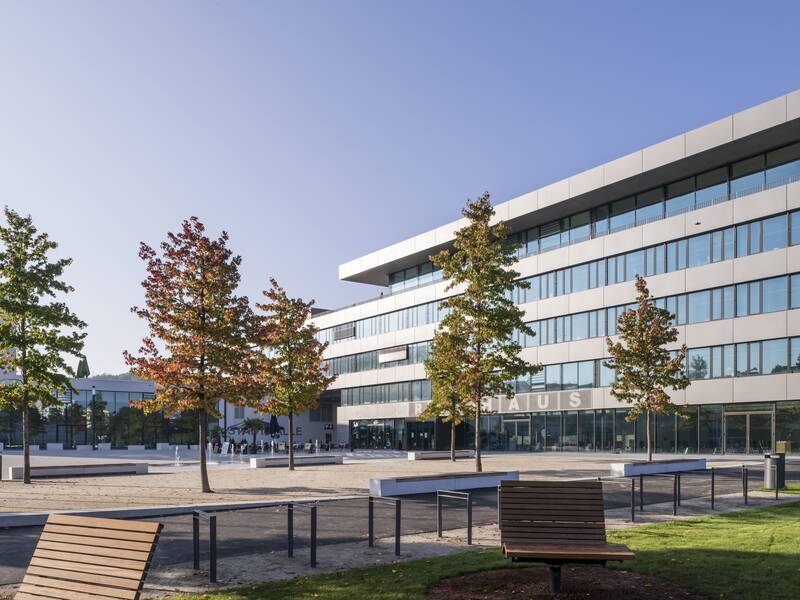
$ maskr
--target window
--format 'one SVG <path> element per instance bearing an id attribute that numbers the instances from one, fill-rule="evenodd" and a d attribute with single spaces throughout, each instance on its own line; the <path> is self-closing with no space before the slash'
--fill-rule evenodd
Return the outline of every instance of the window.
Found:
<path id="1" fill-rule="evenodd" d="M 696 207 L 699 208 L 713 204 L 727 199 L 727 167 L 722 167 L 700 175 L 696 176 Z"/>
<path id="2" fill-rule="evenodd" d="M 245 410 L 243 406 L 234 406 L 234 419 L 244 419 Z"/>
<path id="3" fill-rule="evenodd" d="M 688 294 L 688 323 L 698 323 L 711 320 L 711 291 L 702 291 Z"/>
<path id="4" fill-rule="evenodd" d="M 594 265 L 593 263 L 576 266 L 571 269 L 572 275 L 572 288 L 574 293 L 575 292 L 583 291 L 590 288 L 589 277 L 589 267 Z"/>
<path id="5" fill-rule="evenodd" d="M 644 259 L 644 251 L 642 250 L 628 253 L 626 257 L 627 263 L 626 267 L 625 280 L 628 281 L 634 279 L 636 275 L 645 276 Z"/>
<path id="6" fill-rule="evenodd" d="M 748 308 L 748 284 L 738 284 L 736 287 L 736 316 L 740 317 L 749 315 Z"/>
<path id="7" fill-rule="evenodd" d="M 772 312 L 786 310 L 788 299 L 787 279 L 785 276 L 765 280 L 763 283 L 763 312 Z"/>
<path id="8" fill-rule="evenodd" d="M 731 165 L 730 196 L 734 198 L 763 189 L 764 185 L 764 155 L 760 155 L 755 157 L 738 162 Z"/>
<path id="9" fill-rule="evenodd" d="M 710 348 L 700 348 L 687 351 L 688 368 L 687 375 L 690 380 L 708 379 L 710 375 Z"/>
<path id="10" fill-rule="evenodd" d="M 764 220 L 763 225 L 763 252 L 780 248 L 785 248 L 787 245 L 788 224 L 786 215 L 781 215 Z"/>
<path id="11" fill-rule="evenodd" d="M 800 275 L 791 275 L 791 288 L 790 292 L 791 298 L 791 307 L 792 309 L 800 307 Z"/>
<path id="12" fill-rule="evenodd" d="M 570 242 L 573 243 L 589 239 L 591 230 L 590 223 L 590 211 L 586 211 L 570 217 Z"/>
<path id="13" fill-rule="evenodd" d="M 766 185 L 770 187 L 783 184 L 800 179 L 800 142 L 792 145 L 767 153 L 766 158 Z"/>
<path id="14" fill-rule="evenodd" d="M 761 344 L 762 348 L 762 368 L 761 372 L 764 374 L 773 374 L 787 372 L 787 339 L 773 340 L 765 341 Z"/>
<path id="15" fill-rule="evenodd" d="M 572 340 L 581 340 L 590 337 L 589 328 L 589 313 L 581 313 L 572 316 Z"/>
<path id="16" fill-rule="evenodd" d="M 611 203 L 610 232 L 622 230 L 635 224 L 635 215 L 634 211 L 635 205 L 635 198 L 631 197 Z"/>
<path id="17" fill-rule="evenodd" d="M 594 361 L 585 361 L 578 363 L 578 388 L 591 388 L 595 386 L 594 375 Z"/>
<path id="18" fill-rule="evenodd" d="M 694 186 L 694 176 L 687 179 L 667 185 L 666 216 L 670 216 L 679 214 L 690 211 L 694 208 L 695 199 Z"/>
<path id="19" fill-rule="evenodd" d="M 688 242 L 688 265 L 690 268 L 711 263 L 710 233 L 705 235 L 697 236 L 690 238 Z"/>
<path id="20" fill-rule="evenodd" d="M 545 368 L 545 373 L 546 389 L 548 391 L 561 389 L 561 365 L 547 365 Z"/>
<path id="21" fill-rule="evenodd" d="M 567 363 L 562 365 L 562 389 L 576 389 L 578 386 L 578 363 Z"/>
<path id="22" fill-rule="evenodd" d="M 639 225 L 658 219 L 663 218 L 663 188 L 657 188 L 638 195 L 636 199 L 636 223 Z"/>

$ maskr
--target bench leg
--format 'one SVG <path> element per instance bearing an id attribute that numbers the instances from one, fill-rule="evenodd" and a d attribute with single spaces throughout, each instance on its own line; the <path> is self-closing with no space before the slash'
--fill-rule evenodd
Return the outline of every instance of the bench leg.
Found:
<path id="1" fill-rule="evenodd" d="M 561 573 L 561 566 L 549 566 L 549 591 L 554 594 L 560 593 Z"/>

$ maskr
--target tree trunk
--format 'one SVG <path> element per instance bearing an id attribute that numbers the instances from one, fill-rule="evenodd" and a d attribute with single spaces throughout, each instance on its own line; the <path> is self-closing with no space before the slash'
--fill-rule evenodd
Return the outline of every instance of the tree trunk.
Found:
<path id="1" fill-rule="evenodd" d="M 456 427 L 455 422 L 452 418 L 450 422 L 451 426 L 450 441 L 451 450 L 450 454 L 452 454 L 450 458 L 452 462 L 456 462 L 456 436 L 455 429 Z"/>
<path id="2" fill-rule="evenodd" d="M 294 456 L 293 441 L 294 437 L 293 426 L 293 413 L 289 411 L 288 416 L 288 426 L 289 430 L 288 432 L 289 454 L 289 471 L 294 470 Z"/>
<path id="3" fill-rule="evenodd" d="M 23 484 L 31 484 L 30 471 L 30 418 L 28 402 L 28 393 L 23 391 L 22 412 L 23 440 Z"/>
<path id="4" fill-rule="evenodd" d="M 255 453 L 258 430 L 254 430 L 253 433 L 253 452 Z"/>
<path id="5" fill-rule="evenodd" d="M 482 472 L 481 449 L 480 423 L 481 405 L 481 400 L 479 397 L 476 403 L 475 437 L 475 468 L 478 473 Z"/>
<path id="6" fill-rule="evenodd" d="M 207 446 L 206 435 L 207 422 L 205 409 L 198 410 L 199 428 L 199 442 L 200 464 L 200 470 L 202 493 L 212 493 L 209 482 L 207 469 L 206 456 L 206 450 Z"/>
<path id="7" fill-rule="evenodd" d="M 646 429 L 647 457 L 647 461 L 650 462 L 652 461 L 652 452 L 651 429 L 651 411 L 648 410 L 646 413 Z"/>

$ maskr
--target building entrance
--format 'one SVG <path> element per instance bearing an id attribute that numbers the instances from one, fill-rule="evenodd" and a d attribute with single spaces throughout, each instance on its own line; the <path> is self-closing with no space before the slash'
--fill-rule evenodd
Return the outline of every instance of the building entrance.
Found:
<path id="1" fill-rule="evenodd" d="M 738 413 L 726 412 L 725 417 L 725 452 L 733 454 L 761 454 L 771 452 L 773 447 L 773 433 L 774 425 L 772 412 L 760 412 Z"/>
<path id="2" fill-rule="evenodd" d="M 530 450 L 530 419 L 526 419 L 513 420 L 503 419 L 504 432 L 507 440 L 507 449 L 513 451 Z"/>
<path id="3" fill-rule="evenodd" d="M 421 451 L 434 449 L 434 423 L 431 421 L 411 421 L 406 423 L 407 449 L 412 451 L 415 450 Z"/>

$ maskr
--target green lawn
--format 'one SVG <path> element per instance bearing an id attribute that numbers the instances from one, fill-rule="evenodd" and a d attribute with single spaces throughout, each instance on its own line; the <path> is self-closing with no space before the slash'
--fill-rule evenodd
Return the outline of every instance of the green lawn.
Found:
<path id="1" fill-rule="evenodd" d="M 789 482 L 785 487 L 780 489 L 780 494 L 800 494 L 800 482 Z M 774 493 L 774 488 L 758 488 L 758 491 L 766 492 L 770 492 Z"/>
<path id="2" fill-rule="evenodd" d="M 794 598 L 800 596 L 800 503 L 764 509 L 755 509 L 707 518 L 645 526 L 610 534 L 610 541 L 628 544 L 637 554 L 637 559 L 626 564 L 624 568 L 662 577 L 712 598 L 769 599 Z M 176 597 L 197 600 L 253 600 L 265 598 L 272 600 L 308 600 L 321 598 L 335 600 L 380 599 L 391 600 L 422 599 L 428 586 L 441 579 L 475 571 L 511 567 L 511 562 L 503 559 L 497 550 L 461 553 L 445 557 L 349 571 L 341 574 L 330 574 L 269 583 L 217 593 Z"/>

